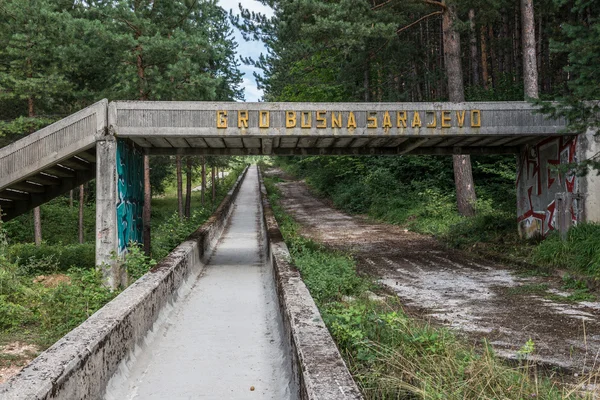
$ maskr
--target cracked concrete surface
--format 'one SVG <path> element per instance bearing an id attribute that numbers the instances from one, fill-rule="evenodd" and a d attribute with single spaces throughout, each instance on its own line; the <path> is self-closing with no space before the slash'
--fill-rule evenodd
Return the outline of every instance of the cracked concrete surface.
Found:
<path id="1" fill-rule="evenodd" d="M 263 258 L 264 252 L 259 237 L 259 190 L 256 167 L 251 167 L 241 187 L 229 225 L 211 258 L 188 296 L 176 302 L 170 314 L 133 362 L 111 380 L 105 399 L 249 399 L 293 399 L 296 392 L 289 386 L 293 383 L 289 351 L 282 340 L 281 323 L 271 270 Z"/>

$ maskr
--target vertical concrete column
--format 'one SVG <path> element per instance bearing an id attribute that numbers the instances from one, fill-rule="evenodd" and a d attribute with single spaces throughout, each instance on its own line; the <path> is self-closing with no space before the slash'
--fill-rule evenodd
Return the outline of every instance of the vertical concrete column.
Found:
<path id="1" fill-rule="evenodd" d="M 591 170 L 585 177 L 580 178 L 581 184 L 581 191 L 580 200 L 582 204 L 583 221 L 590 222 L 600 223 L 600 176 L 596 170 Z M 585 135 L 580 135 L 579 146 L 578 152 L 582 160 L 587 160 L 597 156 L 600 151 L 600 136 L 597 136 L 597 131 L 589 128 Z"/>
<path id="2" fill-rule="evenodd" d="M 97 152 L 96 159 L 97 168 L 96 181 L 96 265 L 102 272 L 105 284 L 112 289 L 116 289 L 119 283 L 118 262 L 117 256 L 118 250 L 117 215 L 116 205 L 117 201 L 117 143 L 115 137 L 109 134 L 97 140 L 96 145 Z"/>

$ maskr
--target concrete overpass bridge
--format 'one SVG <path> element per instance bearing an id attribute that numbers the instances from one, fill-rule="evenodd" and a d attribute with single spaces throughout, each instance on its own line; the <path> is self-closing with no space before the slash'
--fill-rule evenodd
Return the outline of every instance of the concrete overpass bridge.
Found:
<path id="1" fill-rule="evenodd" d="M 562 176 L 549 166 L 582 159 L 595 145 L 591 136 L 578 138 L 566 130 L 566 121 L 547 118 L 526 102 L 418 103 L 285 103 L 143 102 L 103 100 L 24 138 L 0 150 L 0 202 L 5 220 L 9 220 L 96 177 L 97 192 L 96 207 L 96 261 L 98 265 L 115 263 L 113 254 L 122 254 L 131 240 L 140 241 L 142 232 L 143 181 L 142 176 L 143 155 L 293 155 L 518 154 L 518 220 L 523 234 L 544 234 L 554 228 L 559 210 L 554 198 L 558 192 L 572 194 L 561 207 L 569 221 L 600 219 L 587 209 L 598 209 L 595 198 L 584 197 L 598 182 L 588 180 L 580 184 L 575 176 Z M 109 283 L 115 285 L 116 279 L 108 276 Z"/>

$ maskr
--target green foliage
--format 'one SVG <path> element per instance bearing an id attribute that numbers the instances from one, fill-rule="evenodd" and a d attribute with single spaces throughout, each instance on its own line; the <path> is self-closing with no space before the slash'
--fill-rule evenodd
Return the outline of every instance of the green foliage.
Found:
<path id="1" fill-rule="evenodd" d="M 299 235 L 298 226 L 278 203 L 279 195 L 273 178 L 266 178 L 265 183 L 273 210 L 291 254 L 293 263 L 297 266 L 348 366 L 367 399 L 394 399 L 401 398 L 414 399 L 514 399 L 533 398 L 556 399 L 573 398 L 554 386 L 552 382 L 531 377 L 527 362 L 519 369 L 508 367 L 495 357 L 489 346 L 485 343 L 483 354 L 457 338 L 447 329 L 433 327 L 404 313 L 398 297 L 388 296 L 382 301 L 371 301 L 369 290 L 375 287 L 368 279 L 357 275 L 355 262 L 350 256 L 330 250 Z M 530 353 L 534 351 L 533 346 L 526 348 Z"/>
<path id="2" fill-rule="evenodd" d="M 276 162 L 288 172 L 305 178 L 318 194 L 331 198 L 335 206 L 350 213 L 365 213 L 377 219 L 395 224 L 401 224 L 414 231 L 436 235 L 447 239 L 449 243 L 458 247 L 481 240 L 501 240 L 507 236 L 513 238 L 515 233 L 514 212 L 516 195 L 514 187 L 514 157 L 474 157 L 473 171 L 476 180 L 483 183 L 477 186 L 479 198 L 477 205 L 478 215 L 475 219 L 466 219 L 459 216 L 456 207 L 451 159 L 446 157 L 420 157 L 414 156 L 392 157 L 359 157 L 341 156 L 334 157 L 277 158 Z"/>
<path id="3" fill-rule="evenodd" d="M 36 298 L 30 299 L 33 311 L 43 333 L 41 338 L 44 344 L 48 346 L 80 324 L 109 301 L 116 296 L 117 292 L 112 292 L 102 284 L 102 274 L 95 269 L 71 268 L 66 275 L 71 279 L 69 283 L 64 282 L 53 288 L 45 288 L 38 284 L 35 286 Z"/>
<path id="4" fill-rule="evenodd" d="M 51 245 L 44 243 L 38 246 L 32 243 L 20 243 L 9 246 L 6 253 L 8 258 L 11 262 L 15 263 L 22 269 L 27 268 L 22 273 L 29 274 L 43 274 L 65 272 L 70 268 L 75 266 L 85 269 L 91 269 L 95 268 L 95 248 L 94 244 Z"/>
<path id="5" fill-rule="evenodd" d="M 164 258 L 167 254 L 184 240 L 210 216 L 210 208 L 201 208 L 193 211 L 190 219 L 181 219 L 177 212 L 173 212 L 168 218 L 156 226 L 156 233 L 153 237 L 152 244 L 152 257 L 158 260 Z"/>
<path id="6" fill-rule="evenodd" d="M 41 206 L 42 226 L 42 235 L 45 242 L 49 245 L 76 243 L 78 242 L 78 203 L 76 200 L 73 207 L 68 207 L 68 196 L 61 196 Z M 33 242 L 33 218 L 32 213 L 26 213 L 4 224 L 10 243 L 27 242 Z M 89 243 L 94 243 L 95 239 L 95 201 L 84 205 L 84 239 Z M 93 199 L 93 196 L 88 196 Z"/>
<path id="7" fill-rule="evenodd" d="M 157 262 L 144 254 L 143 250 L 139 244 L 131 243 L 128 248 L 128 251 L 125 257 L 125 261 L 123 265 L 127 273 L 128 283 L 130 284 L 134 282 L 150 270 Z"/>
<path id="8" fill-rule="evenodd" d="M 217 186 L 217 194 L 215 203 L 213 204 L 210 190 L 206 193 L 205 204 L 201 204 L 201 195 L 199 191 L 192 192 L 191 207 L 192 213 L 189 219 L 181 218 L 175 210 L 177 210 L 177 200 L 176 187 L 167 181 L 165 186 L 166 190 L 164 195 L 157 198 L 153 198 L 152 209 L 152 219 L 153 223 L 152 230 L 152 258 L 156 260 L 160 260 L 164 257 L 174 248 L 178 245 L 209 218 L 213 211 L 220 203 L 232 186 L 243 169 L 242 163 L 232 169 L 223 182 Z"/>
<path id="9" fill-rule="evenodd" d="M 6 254 L 13 250 L 8 247 L 3 228 L 0 222 L 0 330 L 0 335 L 22 330 L 32 332 L 40 346 L 48 346 L 82 322 L 117 294 L 110 292 L 102 283 L 102 275 L 94 268 L 71 267 L 66 272 L 66 277 L 56 286 L 46 286 L 42 283 L 35 283 L 33 278 L 40 272 L 55 272 L 58 266 L 51 255 L 42 257 L 38 254 L 25 260 L 19 259 L 20 264 L 10 261 Z M 71 265 L 76 265 L 77 254 L 73 254 Z M 80 249 L 75 248 L 75 253 Z"/>
<path id="10" fill-rule="evenodd" d="M 538 264 L 561 268 L 566 267 L 578 273 L 590 276 L 597 280 L 600 279 L 600 225 L 591 223 L 589 224 L 582 224 L 572 227 L 567 234 L 567 239 L 563 241 L 558 233 L 553 233 L 545 240 L 538 245 L 534 250 L 531 258 L 533 262 Z"/>

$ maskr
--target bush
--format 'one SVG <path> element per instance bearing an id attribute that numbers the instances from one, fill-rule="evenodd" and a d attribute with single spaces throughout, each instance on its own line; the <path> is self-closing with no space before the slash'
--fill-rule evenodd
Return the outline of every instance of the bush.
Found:
<path id="1" fill-rule="evenodd" d="M 510 242 L 515 243 L 519 240 L 517 232 L 515 213 L 493 209 L 491 202 L 487 201 L 479 200 L 476 206 L 476 216 L 471 218 L 462 218 L 450 226 L 448 230 L 441 238 L 452 247 L 459 248 L 463 248 L 480 242 L 489 243 L 505 243 Z"/>
<path id="2" fill-rule="evenodd" d="M 550 235 L 535 248 L 531 257 L 533 262 L 548 266 L 566 268 L 600 279 L 600 224 L 588 223 L 590 224 L 581 224 L 573 227 L 569 230 L 566 241 L 561 240 L 559 233 L 555 232 Z"/>
<path id="3" fill-rule="evenodd" d="M 36 290 L 39 294 L 39 301 L 34 308 L 37 313 L 40 327 L 44 333 L 43 339 L 48 346 L 80 324 L 119 293 L 113 292 L 103 285 L 101 273 L 95 269 L 72 268 L 67 272 L 70 282 L 64 282 L 53 288 L 46 288 L 41 285 L 37 285 Z"/>
<path id="4" fill-rule="evenodd" d="M 26 308 L 18 304 L 13 303 L 7 300 L 5 296 L 0 296 L 0 329 L 5 330 L 10 330 L 18 327 L 26 322 L 31 320 L 31 315 L 30 311 Z"/>
<path id="5" fill-rule="evenodd" d="M 68 197 L 62 196 L 52 200 L 49 202 L 40 206 L 42 221 L 42 236 L 44 241 L 49 244 L 63 244 L 78 243 L 78 205 L 77 201 L 72 209 L 68 204 Z M 4 224 L 9 239 L 11 243 L 33 242 L 33 221 L 32 212 L 28 212 Z M 95 239 L 95 203 L 84 204 L 84 237 L 87 242 L 93 243 Z"/>
<path id="6" fill-rule="evenodd" d="M 128 285 L 134 282 L 150 270 L 156 263 L 156 261 L 145 255 L 141 247 L 137 244 L 132 244 L 128 247 L 128 252 L 125 257 L 124 267 L 126 268 L 128 279 Z"/>
<path id="7" fill-rule="evenodd" d="M 61 272 L 65 272 L 72 267 L 79 267 L 85 269 L 91 269 L 95 268 L 95 247 L 93 244 L 51 245 L 47 243 L 37 246 L 32 243 L 23 243 L 9 246 L 7 250 L 7 254 L 9 261 L 17 264 L 22 268 L 24 273 L 31 274 L 43 274 Z"/>

